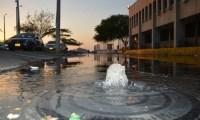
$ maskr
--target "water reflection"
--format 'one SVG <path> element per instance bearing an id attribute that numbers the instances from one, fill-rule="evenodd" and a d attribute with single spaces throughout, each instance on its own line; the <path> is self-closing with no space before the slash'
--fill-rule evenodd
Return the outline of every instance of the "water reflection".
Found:
<path id="1" fill-rule="evenodd" d="M 97 54 L 95 55 L 94 56 L 94 60 L 98 62 L 98 64 L 96 67 L 102 66 L 106 66 L 106 67 L 113 63 L 118 63 L 125 66 L 126 68 L 131 70 L 133 69 L 137 71 L 155 74 L 160 74 L 165 76 L 185 76 L 187 75 L 191 77 L 195 77 L 200 75 L 198 72 L 200 69 L 200 58 L 194 57 L 184 57 L 180 56 L 174 57 L 176 56 L 168 57 L 164 57 L 166 56 L 160 57 L 152 57 L 148 56 L 145 59 L 144 55 L 143 57 L 136 57 L 121 55 L 114 55 L 108 54 L 110 55 L 101 54 Z M 154 60 L 153 58 L 154 58 L 156 59 Z"/>
<path id="2" fill-rule="evenodd" d="M 75 112 L 84 119 L 91 120 L 100 119 L 104 120 L 111 119 L 145 119 L 146 115 L 150 119 L 187 119 L 189 120 L 194 118 L 198 119 L 200 112 L 199 104 L 200 96 L 200 76 L 198 72 L 200 69 L 199 62 L 199 58 L 185 57 L 166 57 L 160 58 L 156 56 L 153 57 L 147 56 L 147 58 L 112 54 L 91 54 L 86 56 L 82 56 L 70 58 L 63 57 L 47 61 L 44 61 L 39 70 L 40 71 L 29 71 L 28 66 L 7 74 L 1 75 L 0 86 L 0 108 L 7 99 L 12 99 L 16 103 L 29 100 L 31 101 L 35 98 L 38 102 L 38 105 L 32 104 L 23 108 L 35 108 L 39 107 L 37 113 L 43 113 L 47 115 L 54 115 L 64 119 L 70 116 L 71 112 Z M 129 80 L 129 86 L 124 88 L 111 88 L 113 87 L 105 88 L 101 87 L 101 83 L 105 80 L 107 68 L 113 63 L 119 63 L 126 67 L 126 73 Z M 24 112 L 27 116 L 30 114 Z M 41 66 L 36 64 L 33 66 Z"/>
<path id="3" fill-rule="evenodd" d="M 58 96 L 57 100 L 56 109 L 59 109 L 61 106 L 61 100 L 62 100 L 61 96 Z"/>

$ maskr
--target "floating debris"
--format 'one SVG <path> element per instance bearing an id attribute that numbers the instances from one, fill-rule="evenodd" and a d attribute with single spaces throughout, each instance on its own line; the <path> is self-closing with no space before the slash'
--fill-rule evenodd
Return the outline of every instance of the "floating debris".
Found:
<path id="1" fill-rule="evenodd" d="M 15 119 L 19 117 L 21 115 L 17 114 L 8 114 L 7 118 L 10 119 Z"/>
<path id="2" fill-rule="evenodd" d="M 32 70 L 39 70 L 39 67 L 35 66 L 30 66 L 29 69 Z"/>
<path id="3" fill-rule="evenodd" d="M 74 113 L 70 115 L 72 116 L 68 119 L 71 120 L 81 120 L 80 116 L 79 116 Z"/>

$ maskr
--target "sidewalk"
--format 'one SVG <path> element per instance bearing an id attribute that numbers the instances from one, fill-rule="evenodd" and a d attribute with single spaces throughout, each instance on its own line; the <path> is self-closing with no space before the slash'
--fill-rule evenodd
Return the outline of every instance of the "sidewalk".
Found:
<path id="1" fill-rule="evenodd" d="M 49 54 L 44 53 L 32 52 L 14 51 L 2 51 L 1 49 L 0 54 L 0 73 L 4 72 L 5 71 L 11 70 L 19 67 L 22 66 L 26 65 L 30 63 L 43 61 L 44 60 L 53 59 L 58 57 L 61 55 L 57 55 L 54 53 L 55 54 L 51 53 Z"/>

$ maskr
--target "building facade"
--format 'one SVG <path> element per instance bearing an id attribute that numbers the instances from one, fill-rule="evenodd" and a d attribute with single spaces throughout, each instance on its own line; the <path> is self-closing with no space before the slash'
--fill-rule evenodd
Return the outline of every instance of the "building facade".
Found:
<path id="1" fill-rule="evenodd" d="M 189 47 L 200 46 L 200 0 L 137 0 L 134 4 L 128 7 L 129 9 L 129 45 L 130 49 L 143 49 L 166 48 Z"/>
<path id="2" fill-rule="evenodd" d="M 112 42 L 108 42 L 106 43 L 100 42 L 95 45 L 94 46 L 94 52 L 97 53 L 115 53 L 114 46 L 114 41 L 110 41 Z"/>

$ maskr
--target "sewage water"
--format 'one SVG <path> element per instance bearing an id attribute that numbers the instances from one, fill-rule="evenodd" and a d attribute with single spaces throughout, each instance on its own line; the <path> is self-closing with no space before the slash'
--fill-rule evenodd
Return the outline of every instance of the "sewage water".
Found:
<path id="1" fill-rule="evenodd" d="M 4 119 L 9 113 L 18 114 L 20 115 L 20 120 L 37 119 L 47 115 L 51 115 L 60 119 L 58 120 L 68 120 L 71 114 L 75 113 L 80 116 L 82 120 L 175 120 L 196 120 L 200 119 L 200 76 L 199 72 L 200 68 L 200 58 L 189 57 L 183 58 L 166 57 L 162 58 L 136 58 L 136 57 L 111 54 L 106 55 L 102 54 L 93 55 L 92 54 L 70 58 L 64 58 L 46 61 L 34 66 L 40 66 L 40 71 L 29 71 L 27 66 L 18 70 L 0 75 L 1 76 L 0 87 L 0 119 Z M 106 79 L 108 67 L 114 63 L 118 63 L 124 66 L 128 80 L 128 84 L 124 86 L 105 86 L 104 84 Z"/>

